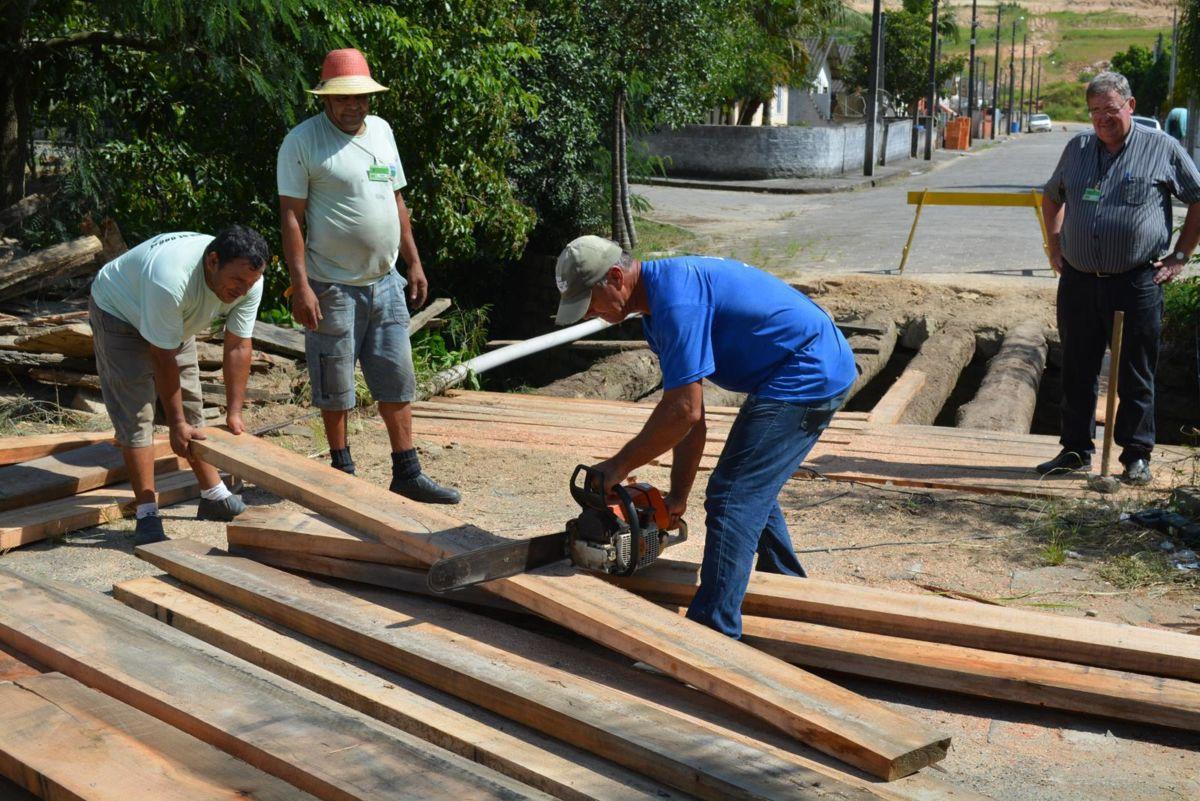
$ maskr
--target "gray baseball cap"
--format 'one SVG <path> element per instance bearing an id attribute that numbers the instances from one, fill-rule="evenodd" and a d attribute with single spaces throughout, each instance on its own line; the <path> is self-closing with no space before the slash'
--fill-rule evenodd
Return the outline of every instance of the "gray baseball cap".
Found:
<path id="1" fill-rule="evenodd" d="M 556 264 L 556 282 L 561 298 L 555 322 L 561 326 L 570 325 L 582 319 L 590 304 L 592 288 L 601 283 L 610 268 L 619 263 L 623 251 L 617 243 L 598 236 L 587 235 L 575 239 L 561 252 Z"/>

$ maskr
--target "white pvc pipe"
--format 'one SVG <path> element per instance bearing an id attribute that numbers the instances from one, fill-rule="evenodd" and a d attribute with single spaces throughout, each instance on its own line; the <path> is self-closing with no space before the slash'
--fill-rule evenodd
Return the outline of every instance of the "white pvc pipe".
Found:
<path id="1" fill-rule="evenodd" d="M 436 395 L 463 382 L 471 373 L 478 374 L 520 358 L 577 340 L 610 327 L 612 324 L 598 318 L 494 350 L 442 371 L 432 377 L 426 388 L 429 396 Z M 630 315 L 629 319 L 639 315 Z"/>

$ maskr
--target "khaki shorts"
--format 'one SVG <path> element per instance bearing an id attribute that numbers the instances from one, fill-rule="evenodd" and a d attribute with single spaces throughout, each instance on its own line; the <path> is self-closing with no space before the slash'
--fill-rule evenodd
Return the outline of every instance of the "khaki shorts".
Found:
<path id="1" fill-rule="evenodd" d="M 157 397 L 150 343 L 143 338 L 135 327 L 99 308 L 93 300 L 89 300 L 89 317 L 93 333 L 94 347 L 103 400 L 115 430 L 117 444 L 132 448 L 148 447 L 153 444 L 153 429 Z M 195 339 L 189 337 L 176 354 L 185 419 L 192 426 L 203 426 L 202 397 Z"/>

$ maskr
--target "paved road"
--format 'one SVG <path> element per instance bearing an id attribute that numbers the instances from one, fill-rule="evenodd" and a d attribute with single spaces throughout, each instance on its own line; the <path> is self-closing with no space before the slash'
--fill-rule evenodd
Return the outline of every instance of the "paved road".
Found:
<path id="1" fill-rule="evenodd" d="M 698 249 L 710 254 L 734 257 L 784 276 L 815 270 L 838 272 L 885 272 L 897 269 L 916 208 L 906 204 L 906 192 L 927 188 L 969 191 L 1026 191 L 1045 182 L 1070 136 L 1083 128 L 1075 124 L 1068 133 L 1059 125 L 1049 134 L 1028 135 L 954 158 L 942 168 L 875 189 L 823 195 L 771 195 L 639 185 L 635 190 L 648 198 L 655 208 L 646 216 L 693 230 L 702 237 Z M 1051 278 L 1044 253 L 1037 218 L 1031 208 L 927 207 L 923 212 L 904 274 L 966 273 Z"/>

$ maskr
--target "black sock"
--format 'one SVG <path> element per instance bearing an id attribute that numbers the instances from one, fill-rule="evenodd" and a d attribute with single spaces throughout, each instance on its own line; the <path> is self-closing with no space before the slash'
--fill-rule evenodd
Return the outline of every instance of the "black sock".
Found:
<path id="1" fill-rule="evenodd" d="M 421 474 L 421 468 L 416 448 L 392 453 L 393 480 L 412 480 Z"/>
<path id="2" fill-rule="evenodd" d="M 355 475 L 355 465 L 352 458 L 349 446 L 341 449 L 331 449 L 331 462 L 333 467 L 346 473 L 351 475 Z"/>

